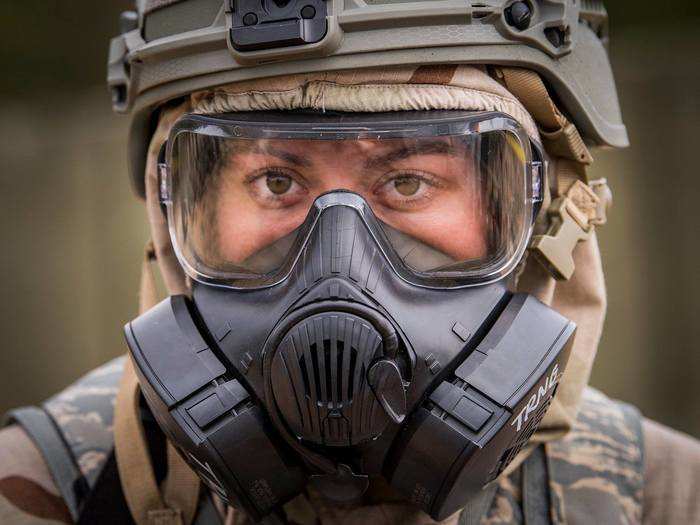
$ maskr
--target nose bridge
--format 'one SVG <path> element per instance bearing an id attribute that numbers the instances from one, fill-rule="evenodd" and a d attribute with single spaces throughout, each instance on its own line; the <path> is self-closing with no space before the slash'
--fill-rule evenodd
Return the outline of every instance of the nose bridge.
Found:
<path id="1" fill-rule="evenodd" d="M 320 198 L 329 197 L 325 202 L 320 202 L 321 211 L 297 264 L 297 274 L 302 278 L 303 286 L 309 286 L 325 278 L 336 277 L 346 277 L 362 287 L 373 291 L 386 262 L 376 241 L 363 219 L 363 208 L 355 205 L 354 200 L 362 201 L 360 197 L 349 193 L 344 193 L 345 199 L 350 202 L 340 204 L 331 193 Z"/>

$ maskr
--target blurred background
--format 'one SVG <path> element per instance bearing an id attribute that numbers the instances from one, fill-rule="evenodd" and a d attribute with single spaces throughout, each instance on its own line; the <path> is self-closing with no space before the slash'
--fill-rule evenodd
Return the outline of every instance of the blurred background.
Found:
<path id="1" fill-rule="evenodd" d="M 144 209 L 131 192 L 126 173 L 126 118 L 112 115 L 104 78 L 109 37 L 118 33 L 118 14 L 132 5 L 123 0 L 96 3 L 87 0 L 0 1 L 0 65 L 0 217 L 2 305 L 0 311 L 0 413 L 17 405 L 38 403 L 92 368 L 125 351 L 121 326 L 136 315 L 138 278 L 143 246 L 148 237 Z M 607 176 L 616 197 L 608 225 L 599 231 L 609 292 L 607 324 L 591 382 L 612 396 L 637 404 L 645 415 L 700 437 L 700 277 L 700 239 L 699 106 L 700 2 L 687 1 L 615 0 L 607 2 L 611 20 L 611 55 L 632 147 L 624 151 L 598 151 L 591 176 Z"/>

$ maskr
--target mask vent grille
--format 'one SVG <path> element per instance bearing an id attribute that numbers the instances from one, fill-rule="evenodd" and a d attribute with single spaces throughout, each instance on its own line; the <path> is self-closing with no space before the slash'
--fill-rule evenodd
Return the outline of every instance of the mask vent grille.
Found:
<path id="1" fill-rule="evenodd" d="M 302 355 L 299 359 L 299 365 L 303 379 L 305 396 L 311 397 L 310 389 L 315 385 L 317 403 L 327 406 L 330 410 L 343 408 L 343 400 L 346 399 L 348 404 L 352 403 L 354 392 L 354 380 L 347 381 L 347 396 L 343 392 L 343 378 L 355 378 L 356 374 L 357 352 L 352 346 L 348 346 L 349 360 L 349 368 L 344 371 L 345 355 L 346 350 L 344 341 L 335 341 L 335 348 L 331 349 L 333 345 L 332 340 L 324 339 L 322 349 L 315 343 L 311 344 L 310 348 L 311 366 L 307 366 L 306 356 Z M 365 372 L 364 367 L 359 372 L 359 380 L 363 383 Z M 321 381 L 321 369 L 325 375 L 325 381 Z M 310 379 L 310 372 L 314 377 L 313 384 Z M 323 385 L 325 388 L 322 392 Z"/>
<path id="2" fill-rule="evenodd" d="M 313 315 L 293 326 L 282 340 L 272 360 L 271 380 L 275 401 L 286 423 L 297 438 L 328 446 L 350 446 L 376 437 L 386 427 L 386 418 L 382 409 L 367 382 L 366 374 L 371 363 L 382 354 L 382 338 L 372 325 L 359 316 L 348 313 L 331 311 Z"/>

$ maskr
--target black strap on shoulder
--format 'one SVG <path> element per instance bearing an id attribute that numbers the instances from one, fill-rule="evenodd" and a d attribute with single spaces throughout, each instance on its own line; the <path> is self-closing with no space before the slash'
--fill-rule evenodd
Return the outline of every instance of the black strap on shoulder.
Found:
<path id="1" fill-rule="evenodd" d="M 77 525 L 91 525 L 97 523 L 101 525 L 129 525 L 134 523 L 124 495 L 114 449 L 113 447 L 106 462 L 88 496 L 80 513 Z M 149 446 L 149 455 L 152 461 L 157 483 L 162 483 L 167 473 L 166 445 L 165 437 L 160 429 L 143 399 L 141 397 L 141 418 L 147 442 Z"/>
<path id="2" fill-rule="evenodd" d="M 498 486 L 497 482 L 492 482 L 484 488 L 466 504 L 459 518 L 458 525 L 477 525 L 481 523 L 482 519 L 487 513 L 494 499 Z"/>
<path id="3" fill-rule="evenodd" d="M 546 463 L 547 459 L 543 446 L 538 446 L 523 463 L 522 470 L 522 500 L 523 520 L 525 525 L 548 525 L 552 523 L 550 510 L 549 487 L 549 480 Z M 484 488 L 484 489 L 466 505 L 460 516 L 459 525 L 476 525 L 481 523 L 483 517 L 487 515 L 493 503 L 498 487 L 498 483 L 494 482 Z"/>
<path id="4" fill-rule="evenodd" d="M 86 501 L 76 525 L 134 525 L 133 519 L 128 508 L 121 484 L 115 454 L 113 449 L 106 462 L 89 497 Z M 200 500 L 198 508 L 192 525 L 221 525 L 223 522 L 210 494 L 205 494 Z"/>
<path id="5" fill-rule="evenodd" d="M 118 471 L 114 450 L 113 448 L 81 510 L 77 525 L 90 525 L 99 523 L 101 525 L 133 525 L 134 523 L 124 496 Z"/>
<path id="6" fill-rule="evenodd" d="M 200 502 L 192 525 L 221 525 L 223 521 L 213 502 L 211 494 L 210 493 L 200 498 Z"/>
<path id="7" fill-rule="evenodd" d="M 45 410 L 37 407 L 23 407 L 10 412 L 7 417 L 7 422 L 19 424 L 30 437 L 41 453 L 51 475 L 68 509 L 73 520 L 77 521 L 80 511 L 82 501 L 89 491 L 88 485 L 79 468 L 68 445 L 53 419 Z"/>
<path id="8" fill-rule="evenodd" d="M 522 488 L 523 492 L 522 499 L 524 521 L 525 525 L 547 525 L 551 523 L 551 519 L 549 493 L 549 481 L 546 462 L 547 460 L 544 448 L 541 444 L 532 452 L 523 465 L 523 471 Z"/>

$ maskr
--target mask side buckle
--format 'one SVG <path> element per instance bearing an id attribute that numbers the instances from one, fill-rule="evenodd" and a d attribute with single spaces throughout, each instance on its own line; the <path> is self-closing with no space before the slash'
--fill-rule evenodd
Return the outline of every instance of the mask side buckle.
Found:
<path id="1" fill-rule="evenodd" d="M 569 280 L 574 272 L 575 266 L 572 254 L 578 242 L 588 240 L 596 225 L 604 225 L 607 219 L 606 213 L 612 200 L 612 194 L 605 179 L 598 179 L 587 184 L 580 180 L 574 182 L 564 195 L 553 200 L 548 209 L 550 225 L 546 233 L 542 235 L 534 235 L 530 249 L 531 253 L 540 261 L 557 280 Z"/>

